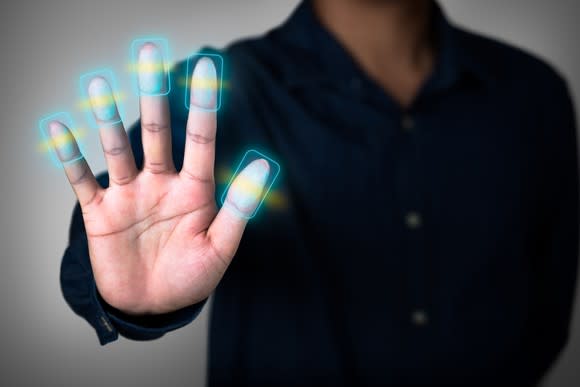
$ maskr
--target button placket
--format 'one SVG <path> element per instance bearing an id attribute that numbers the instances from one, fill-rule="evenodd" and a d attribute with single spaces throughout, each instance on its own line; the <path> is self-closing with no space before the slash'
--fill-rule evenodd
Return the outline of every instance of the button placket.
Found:
<path id="1" fill-rule="evenodd" d="M 413 117 L 409 114 L 405 114 L 401 117 L 401 121 L 400 124 L 402 129 L 407 132 L 412 131 L 415 127 L 415 121 Z"/>

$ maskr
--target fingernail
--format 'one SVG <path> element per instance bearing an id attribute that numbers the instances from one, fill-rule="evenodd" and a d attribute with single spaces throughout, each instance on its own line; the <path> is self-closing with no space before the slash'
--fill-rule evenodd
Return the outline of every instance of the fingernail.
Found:
<path id="1" fill-rule="evenodd" d="M 88 90 L 90 103 L 96 118 L 101 121 L 118 121 L 118 114 L 111 87 L 105 79 L 101 77 L 95 77 L 89 82 Z"/>
<path id="2" fill-rule="evenodd" d="M 217 86 L 218 88 L 217 80 L 216 69 L 212 60 L 207 57 L 202 57 L 197 63 L 194 69 L 191 82 L 191 104 L 206 109 L 212 109 L 216 107 Z"/>
<path id="3" fill-rule="evenodd" d="M 166 81 L 163 58 L 160 50 L 154 43 L 145 43 L 141 48 L 139 52 L 138 69 L 139 88 L 142 93 L 152 95 L 164 93 L 166 88 L 165 83 Z"/>
<path id="4" fill-rule="evenodd" d="M 250 163 L 235 179 L 229 190 L 227 197 L 227 201 L 237 209 L 244 216 L 250 216 L 260 202 L 264 186 L 268 178 L 270 170 L 269 163 L 263 159 L 259 159 Z"/>
<path id="5" fill-rule="evenodd" d="M 48 124 L 48 132 L 53 146 L 61 162 L 71 161 L 79 157 L 80 153 L 72 135 L 63 124 L 57 121 L 53 121 Z"/>

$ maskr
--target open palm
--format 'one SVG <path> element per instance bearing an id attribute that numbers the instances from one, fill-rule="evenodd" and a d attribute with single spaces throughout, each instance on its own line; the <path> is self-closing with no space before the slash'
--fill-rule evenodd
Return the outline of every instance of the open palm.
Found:
<path id="1" fill-rule="evenodd" d="M 224 207 L 218 212 L 215 201 L 214 163 L 216 128 L 216 114 L 212 110 L 216 103 L 216 88 L 206 85 L 216 85 L 216 69 L 209 58 L 200 58 L 193 72 L 184 161 L 182 170 L 177 172 L 172 162 L 170 117 L 168 101 L 162 92 L 166 86 L 167 76 L 163 71 L 149 71 L 164 67 L 160 49 L 150 42 L 141 46 L 138 65 L 139 71 L 140 104 L 144 165 L 141 171 L 137 169 L 126 132 L 120 120 L 109 84 L 102 77 L 93 78 L 87 87 L 93 111 L 100 128 L 99 132 L 108 167 L 110 184 L 107 189 L 101 188 L 79 150 L 69 129 L 59 121 L 50 122 L 48 130 L 52 143 L 81 205 L 88 239 L 90 259 L 99 293 L 111 305 L 129 314 L 163 313 L 173 311 L 205 299 L 215 288 L 236 252 L 249 215 L 256 208 L 269 173 L 269 164 L 263 159 L 253 161 L 237 177 L 229 189 Z"/>

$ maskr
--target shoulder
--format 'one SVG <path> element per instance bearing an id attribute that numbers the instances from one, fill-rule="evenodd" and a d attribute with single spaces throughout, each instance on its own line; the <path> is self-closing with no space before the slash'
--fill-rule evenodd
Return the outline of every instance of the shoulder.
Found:
<path id="1" fill-rule="evenodd" d="M 566 89 L 566 81 L 560 73 L 551 63 L 534 53 L 501 40 L 468 31 L 464 29 L 456 28 L 456 35 L 463 54 L 480 63 L 491 76 L 501 82 L 512 84 L 517 83 L 523 87 L 527 86 L 535 89 L 550 90 L 558 89 L 563 93 Z"/>
<path id="2" fill-rule="evenodd" d="M 267 80 L 274 83 L 282 79 L 285 75 L 286 68 L 288 64 L 296 61 L 294 47 L 290 48 L 279 35 L 277 28 L 261 36 L 240 40 L 233 43 L 223 50 L 231 68 L 231 76 L 239 82 L 243 82 L 249 80 L 254 81 L 258 79 Z"/>

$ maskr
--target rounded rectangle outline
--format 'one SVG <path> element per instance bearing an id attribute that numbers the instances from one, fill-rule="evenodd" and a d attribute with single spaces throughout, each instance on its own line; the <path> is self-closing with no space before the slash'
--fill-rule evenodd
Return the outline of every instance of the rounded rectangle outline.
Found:
<path id="1" fill-rule="evenodd" d="M 88 94 L 88 88 L 83 86 L 89 86 L 82 81 L 89 77 L 93 78 L 95 76 L 100 75 L 104 77 L 109 83 L 113 93 L 113 97 L 119 116 L 119 120 L 107 122 L 107 125 L 113 125 L 123 121 L 124 112 L 122 103 L 119 102 L 116 97 L 120 95 L 120 90 L 118 86 L 117 80 L 111 68 L 105 68 L 82 74 L 79 78 L 79 86 L 81 93 L 82 100 L 81 101 L 83 104 L 91 99 Z M 90 125 L 93 129 L 98 129 L 99 127 L 91 108 L 84 108 L 85 114 L 89 116 L 88 121 Z"/>
<path id="2" fill-rule="evenodd" d="M 169 43 L 167 39 L 159 37 L 144 37 L 135 39 L 131 42 L 130 55 L 131 76 L 132 80 L 133 90 L 137 96 L 164 96 L 169 94 L 171 90 L 172 84 L 171 80 Z M 138 62 L 138 43 L 147 43 L 148 42 L 155 43 L 162 51 L 164 67 L 164 71 L 167 77 L 167 90 L 163 93 L 145 93 L 140 90 L 138 80 L 138 72 L 132 70 L 132 66 L 135 66 Z M 157 44 L 161 42 L 161 46 Z"/>
<path id="3" fill-rule="evenodd" d="M 261 207 L 270 190 L 277 178 L 279 174 L 281 169 L 280 164 L 271 158 L 260 152 L 254 149 L 249 149 L 251 150 L 246 151 L 233 174 L 229 182 L 221 196 L 220 201 L 223 207 L 224 206 L 228 205 L 225 200 L 230 187 L 234 180 L 237 176 L 246 159 L 252 153 L 256 154 L 261 158 L 265 159 L 274 166 L 276 170 L 271 180 L 270 184 L 266 187 L 261 199 L 259 203 L 256 207 L 252 214 L 248 216 L 243 214 L 236 210 L 236 214 L 237 212 L 242 218 L 249 219 L 253 218 Z M 232 208 L 230 205 L 228 208 Z"/>
<path id="4" fill-rule="evenodd" d="M 46 124 L 50 121 L 58 121 L 64 124 L 70 131 L 74 131 L 74 121 L 72 118 L 71 114 L 65 111 L 60 111 L 62 112 L 53 113 L 49 115 L 45 116 L 39 120 L 38 124 L 42 139 L 44 144 L 48 144 L 51 140 L 45 130 Z M 80 154 L 77 158 L 63 162 L 60 160 L 56 154 L 56 152 L 52 146 L 50 148 L 50 157 L 54 165 L 58 167 L 63 167 L 64 165 L 71 164 L 84 158 L 85 153 L 83 147 L 78 139 L 75 138 Z M 60 117 L 65 119 L 57 119 Z"/>
<path id="5" fill-rule="evenodd" d="M 196 108 L 203 111 L 214 112 L 219 110 L 221 106 L 222 101 L 224 60 L 222 56 L 214 53 L 210 53 L 198 52 L 188 56 L 186 64 L 185 92 L 184 95 L 184 104 L 187 110 L 190 110 L 190 100 L 191 78 L 194 69 L 191 63 L 193 58 L 199 57 L 200 59 L 203 57 L 210 57 L 213 62 L 216 57 L 219 61 L 219 73 L 218 77 L 219 81 L 219 87 L 216 104 L 216 108 L 210 109 L 196 106 Z M 190 77 L 190 75 L 190 68 L 192 73 Z"/>

